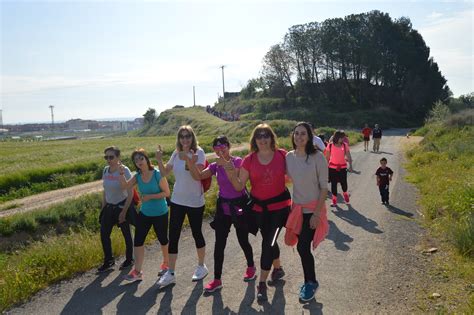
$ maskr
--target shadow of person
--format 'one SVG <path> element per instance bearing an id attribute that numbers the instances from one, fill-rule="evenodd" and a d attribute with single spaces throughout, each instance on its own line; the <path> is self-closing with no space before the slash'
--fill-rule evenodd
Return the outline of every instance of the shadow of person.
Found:
<path id="1" fill-rule="evenodd" d="M 238 314 L 250 314 L 257 313 L 257 312 L 252 306 L 253 303 L 255 299 L 256 283 L 257 280 L 253 281 L 251 281 L 247 283 L 247 287 L 244 298 L 243 299 L 240 304 Z"/>
<path id="2" fill-rule="evenodd" d="M 361 214 L 349 204 L 348 206 L 348 210 L 344 210 L 339 207 L 334 208 L 337 210 L 331 210 L 335 215 L 345 221 L 355 226 L 359 226 L 368 232 L 376 234 L 380 234 L 384 232 L 377 228 L 378 224 L 377 222 L 369 218 L 368 218 Z"/>
<path id="3" fill-rule="evenodd" d="M 110 274 L 110 272 L 99 274 L 90 284 L 85 287 L 78 288 L 64 307 L 60 314 L 102 314 L 102 309 L 117 297 L 125 292 L 132 291 L 136 291 L 136 286 L 121 286 L 119 285 L 122 281 L 126 271 L 122 271 L 113 281 L 103 288 L 102 283 Z"/>
<path id="4" fill-rule="evenodd" d="M 181 314 L 196 314 L 196 306 L 198 302 L 198 301 L 203 294 L 203 280 L 199 280 L 201 281 L 197 281 L 195 286 L 192 291 L 181 312 Z"/>
<path id="5" fill-rule="evenodd" d="M 277 280 L 279 281 L 275 281 L 272 285 L 275 289 L 275 290 L 271 304 L 269 301 L 264 301 L 258 303 L 263 306 L 264 314 L 285 314 L 285 308 L 286 302 L 283 290 L 283 288 L 286 282 L 285 280 Z"/>
<path id="6" fill-rule="evenodd" d="M 333 221 L 330 220 L 328 221 L 329 225 L 329 230 L 328 234 L 325 238 L 334 242 L 336 249 L 343 251 L 347 251 L 351 248 L 345 243 L 349 243 L 353 241 L 353 238 L 349 236 L 349 235 L 342 232 Z"/>
<path id="7" fill-rule="evenodd" d="M 303 309 L 305 309 L 309 310 L 310 314 L 313 315 L 322 315 L 323 313 L 322 308 L 323 310 L 323 304 L 318 302 L 317 301 L 316 299 L 312 299 L 311 301 L 304 303 Z"/>
<path id="8" fill-rule="evenodd" d="M 379 154 L 393 155 L 393 153 L 389 152 L 382 151 L 378 151 Z"/>
<path id="9" fill-rule="evenodd" d="M 135 296 L 135 293 L 138 288 L 137 282 L 130 284 L 122 285 L 128 287 L 130 286 L 135 288 L 135 291 L 130 290 L 125 293 L 120 300 L 117 305 L 117 314 L 146 314 L 156 303 L 157 296 L 159 291 L 157 287 L 153 285 L 141 296 Z"/>
<path id="10" fill-rule="evenodd" d="M 387 205 L 389 206 L 386 206 L 389 211 L 395 214 L 400 215 L 411 218 L 415 215 L 413 213 L 407 212 L 391 205 Z"/>

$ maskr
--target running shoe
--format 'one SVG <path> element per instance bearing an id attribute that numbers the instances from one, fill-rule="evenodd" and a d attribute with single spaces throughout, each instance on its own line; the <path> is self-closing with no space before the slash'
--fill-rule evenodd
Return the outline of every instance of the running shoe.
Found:
<path id="1" fill-rule="evenodd" d="M 132 266 L 133 266 L 134 262 L 134 260 L 132 259 L 130 260 L 126 260 L 120 265 L 119 270 L 123 270 Z"/>
<path id="2" fill-rule="evenodd" d="M 210 293 L 222 288 L 222 281 L 218 279 L 213 279 L 215 280 L 210 281 L 204 288 L 205 291 Z"/>
<path id="3" fill-rule="evenodd" d="M 204 263 L 201 267 L 199 264 L 196 268 L 194 273 L 192 277 L 192 281 L 198 281 L 204 279 L 208 274 L 208 269 L 206 265 Z"/>
<path id="4" fill-rule="evenodd" d="M 299 296 L 300 300 L 305 302 L 310 300 L 314 298 L 316 292 L 319 286 L 319 283 L 317 282 L 307 282 L 302 286 Z"/>
<path id="5" fill-rule="evenodd" d="M 344 192 L 343 195 L 345 203 L 348 204 L 350 203 L 349 194 L 346 192 Z"/>
<path id="6" fill-rule="evenodd" d="M 244 275 L 244 281 L 247 282 L 254 280 L 256 277 L 256 270 L 255 266 L 251 266 L 253 267 L 247 267 L 246 271 Z"/>
<path id="7" fill-rule="evenodd" d="M 271 276 L 272 283 L 274 281 L 276 281 L 284 277 L 285 275 L 285 273 L 282 267 L 278 268 L 274 268 L 272 271 Z"/>
<path id="8" fill-rule="evenodd" d="M 331 206 L 334 207 L 337 205 L 337 196 L 334 196 L 333 194 L 332 198 L 332 202 Z"/>
<path id="9" fill-rule="evenodd" d="M 104 262 L 103 265 L 98 268 L 97 271 L 99 273 L 105 272 L 109 270 L 112 270 L 115 265 L 115 261 L 114 260 L 111 260 Z"/>
<path id="10" fill-rule="evenodd" d="M 257 287 L 257 301 L 262 302 L 262 301 L 266 301 L 268 300 L 267 293 L 267 287 L 265 283 L 266 282 L 260 282 Z"/>
<path id="11" fill-rule="evenodd" d="M 124 280 L 131 282 L 140 281 L 144 280 L 143 279 L 143 272 L 141 271 L 139 272 L 135 269 L 133 269 L 130 273 L 124 276 Z"/>
<path id="12" fill-rule="evenodd" d="M 164 274 L 164 275 L 160 277 L 156 283 L 156 284 L 160 289 L 165 287 L 171 284 L 176 283 L 176 278 L 174 274 L 172 274 L 168 269 Z"/>
<path id="13" fill-rule="evenodd" d="M 163 276 L 169 268 L 167 264 L 166 263 L 162 263 L 160 267 L 160 272 L 159 270 L 158 277 L 159 277 Z"/>

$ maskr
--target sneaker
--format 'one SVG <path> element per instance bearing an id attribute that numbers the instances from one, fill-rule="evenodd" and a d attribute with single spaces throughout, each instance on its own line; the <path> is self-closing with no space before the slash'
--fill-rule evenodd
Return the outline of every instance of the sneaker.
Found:
<path id="1" fill-rule="evenodd" d="M 344 192 L 343 195 L 345 203 L 348 204 L 350 202 L 349 195 L 347 192 Z"/>
<path id="2" fill-rule="evenodd" d="M 105 262 L 104 262 L 102 266 L 99 267 L 97 271 L 100 273 L 110 270 L 112 270 L 115 265 L 115 261 L 114 260 L 110 260 Z"/>
<path id="3" fill-rule="evenodd" d="M 334 196 L 333 194 L 332 198 L 332 202 L 331 206 L 334 207 L 337 205 L 337 196 Z"/>
<path id="4" fill-rule="evenodd" d="M 385 204 L 387 206 L 389 206 L 390 205 L 389 201 L 386 201 Z"/>
<path id="5" fill-rule="evenodd" d="M 140 281 L 144 280 L 143 279 L 143 272 L 141 271 L 139 272 L 135 269 L 133 269 L 130 273 L 124 276 L 124 280 L 131 282 Z"/>
<path id="6" fill-rule="evenodd" d="M 253 265 L 252 267 L 247 267 L 246 271 L 244 275 L 244 281 L 247 282 L 254 280 L 256 277 L 256 269 Z"/>
<path id="7" fill-rule="evenodd" d="M 197 266 L 194 273 L 192 277 L 192 281 L 198 281 L 204 279 L 208 274 L 208 269 L 206 265 L 205 264 L 201 266 L 199 265 Z"/>
<path id="8" fill-rule="evenodd" d="M 158 277 L 160 277 L 164 275 L 169 268 L 167 264 L 166 263 L 162 263 L 160 266 L 160 270 L 158 274 Z"/>
<path id="9" fill-rule="evenodd" d="M 381 204 L 384 205 L 385 205 L 385 201 L 382 201 Z"/>
<path id="10" fill-rule="evenodd" d="M 210 281 L 204 288 L 205 291 L 210 293 L 222 288 L 222 281 L 218 279 L 213 279 L 215 280 Z"/>
<path id="11" fill-rule="evenodd" d="M 271 275 L 271 279 L 272 281 L 276 281 L 282 278 L 285 274 L 285 273 L 282 267 L 278 268 L 274 268 L 272 271 Z"/>
<path id="12" fill-rule="evenodd" d="M 123 270 L 132 266 L 133 266 L 134 262 L 134 260 L 132 259 L 130 260 L 126 260 L 120 265 L 119 270 Z"/>
<path id="13" fill-rule="evenodd" d="M 302 287 L 300 291 L 299 297 L 301 301 L 308 301 L 314 298 L 314 296 L 319 286 L 318 282 L 306 282 Z"/>
<path id="14" fill-rule="evenodd" d="M 260 282 L 257 287 L 257 301 L 266 301 L 268 300 L 267 293 L 267 287 L 265 283 L 266 282 Z"/>
<path id="15" fill-rule="evenodd" d="M 171 284 L 176 283 L 176 278 L 174 274 L 170 274 L 172 273 L 168 270 L 157 280 L 156 284 L 160 289 L 165 287 Z"/>

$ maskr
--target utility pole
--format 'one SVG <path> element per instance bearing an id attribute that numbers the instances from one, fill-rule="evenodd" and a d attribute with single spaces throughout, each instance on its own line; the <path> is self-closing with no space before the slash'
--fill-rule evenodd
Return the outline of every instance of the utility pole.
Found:
<path id="1" fill-rule="evenodd" d="M 52 120 L 51 130 L 55 129 L 54 128 L 54 115 L 53 111 L 54 107 L 55 106 L 51 105 L 49 107 L 51 111 L 51 122 Z"/>
<path id="2" fill-rule="evenodd" d="M 0 109 L 0 129 L 3 129 L 3 120 L 2 113 L 2 109 Z"/>
<path id="3" fill-rule="evenodd" d="M 195 86 L 193 86 L 193 100 L 194 106 L 196 106 L 195 95 Z"/>
<path id="4" fill-rule="evenodd" d="M 222 81 L 223 97 L 223 109 L 225 109 L 225 92 L 224 77 L 224 69 L 225 65 L 223 65 L 220 67 L 222 70 Z"/>

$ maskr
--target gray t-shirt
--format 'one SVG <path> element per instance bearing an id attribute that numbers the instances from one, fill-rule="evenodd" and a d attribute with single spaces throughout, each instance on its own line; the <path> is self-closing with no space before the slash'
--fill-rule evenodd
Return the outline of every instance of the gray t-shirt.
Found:
<path id="1" fill-rule="evenodd" d="M 287 153 L 286 159 L 287 173 L 292 180 L 293 184 L 293 194 L 292 198 L 294 203 L 301 204 L 306 204 L 318 199 L 322 188 L 326 188 L 328 179 L 328 165 L 326 160 L 321 152 L 307 156 L 297 156 L 294 150 Z M 303 213 L 312 213 L 314 210 L 303 208 Z"/>
<path id="2" fill-rule="evenodd" d="M 106 203 L 113 204 L 117 204 L 119 203 L 128 197 L 127 190 L 122 190 L 120 183 L 120 174 L 118 169 L 114 172 L 109 172 L 109 166 L 105 166 L 102 177 Z M 128 167 L 124 166 L 124 171 L 125 177 L 128 181 L 131 177 L 131 173 Z"/>

